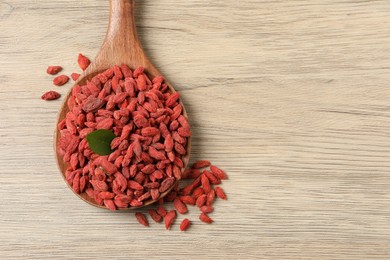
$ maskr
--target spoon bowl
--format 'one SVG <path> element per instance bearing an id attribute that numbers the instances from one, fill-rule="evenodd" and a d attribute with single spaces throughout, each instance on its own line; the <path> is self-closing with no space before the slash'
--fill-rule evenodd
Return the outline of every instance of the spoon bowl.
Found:
<path id="1" fill-rule="evenodd" d="M 100 50 L 95 58 L 77 81 L 75 85 L 84 85 L 96 75 L 115 65 L 127 64 L 133 70 L 140 66 L 144 67 L 148 77 L 152 79 L 161 74 L 154 66 L 147 57 L 141 45 L 137 34 L 135 20 L 135 0 L 110 0 L 110 18 L 107 33 Z M 94 199 L 90 197 L 84 192 L 80 194 L 75 193 L 66 180 L 65 175 L 67 164 L 63 161 L 62 157 L 57 150 L 57 146 L 60 136 L 60 131 L 56 128 L 54 135 L 54 146 L 57 163 L 60 171 L 65 181 L 74 193 L 83 200 L 92 205 L 101 208 L 108 209 L 98 204 Z M 71 94 L 71 89 L 63 102 L 58 115 L 56 126 L 64 119 L 69 110 L 67 102 Z M 191 140 L 189 136 L 186 148 L 186 153 L 182 158 L 184 166 L 181 170 L 183 173 L 188 164 L 190 156 Z M 160 199 L 169 193 L 178 181 L 177 179 L 174 184 L 166 191 L 160 195 Z M 156 201 L 150 199 L 145 201 L 141 207 L 149 205 Z M 172 85 L 165 81 L 171 92 L 176 92 Z M 187 119 L 187 114 L 184 106 L 180 100 L 180 103 L 183 107 L 183 114 Z M 140 207 L 129 207 L 121 210 L 135 209 Z"/>

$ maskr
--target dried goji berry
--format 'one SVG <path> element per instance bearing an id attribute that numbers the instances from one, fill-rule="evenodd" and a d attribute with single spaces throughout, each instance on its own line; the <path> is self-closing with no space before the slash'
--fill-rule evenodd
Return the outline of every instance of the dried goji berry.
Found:
<path id="1" fill-rule="evenodd" d="M 80 53 L 78 56 L 78 63 L 80 68 L 84 71 L 86 70 L 86 68 L 90 65 L 90 61 L 87 57 Z"/>
<path id="2" fill-rule="evenodd" d="M 59 98 L 60 98 L 61 95 L 58 92 L 54 91 L 50 91 L 45 93 L 41 96 L 41 99 L 46 100 L 55 100 Z"/>
<path id="3" fill-rule="evenodd" d="M 146 227 L 150 226 L 149 225 L 149 223 L 146 217 L 143 213 L 138 212 L 134 214 L 136 215 L 135 216 L 138 222 Z"/>
<path id="4" fill-rule="evenodd" d="M 47 69 L 47 73 L 51 75 L 55 75 L 56 74 L 62 70 L 62 67 L 60 66 L 49 66 Z"/>
<path id="5" fill-rule="evenodd" d="M 53 79 L 53 84 L 57 86 L 61 86 L 65 84 L 69 81 L 69 77 L 65 75 L 60 75 Z"/>

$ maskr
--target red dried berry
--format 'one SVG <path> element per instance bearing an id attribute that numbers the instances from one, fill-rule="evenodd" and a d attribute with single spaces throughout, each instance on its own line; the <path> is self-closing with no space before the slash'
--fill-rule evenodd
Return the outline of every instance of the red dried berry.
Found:
<path id="1" fill-rule="evenodd" d="M 150 209 L 148 210 L 150 211 L 148 211 L 152 219 L 156 222 L 161 222 L 162 220 L 162 216 L 157 213 L 156 210 Z"/>
<path id="2" fill-rule="evenodd" d="M 123 74 L 120 67 L 116 65 L 113 67 L 113 70 L 115 77 L 119 78 L 117 79 L 121 79 L 123 78 Z"/>
<path id="3" fill-rule="evenodd" d="M 105 206 L 109 209 L 115 211 L 116 209 L 116 207 L 113 200 L 111 199 L 107 200 L 105 200 L 103 201 Z"/>
<path id="4" fill-rule="evenodd" d="M 51 75 L 55 75 L 56 74 L 62 70 L 62 67 L 60 66 L 49 66 L 47 69 L 47 73 Z"/>
<path id="5" fill-rule="evenodd" d="M 143 202 L 136 200 L 138 199 L 134 199 L 130 202 L 130 206 L 135 207 L 139 207 L 143 205 Z"/>
<path id="6" fill-rule="evenodd" d="M 184 214 L 187 213 L 188 210 L 186 205 L 178 198 L 174 199 L 174 206 L 176 209 L 180 214 Z"/>
<path id="7" fill-rule="evenodd" d="M 172 94 L 171 94 L 167 100 L 166 99 L 165 105 L 168 107 L 173 107 L 176 103 L 176 102 L 180 97 L 180 93 L 176 92 Z"/>
<path id="8" fill-rule="evenodd" d="M 185 218 L 182 222 L 180 226 L 180 230 L 183 231 L 185 231 L 190 227 L 191 223 L 189 219 Z"/>
<path id="9" fill-rule="evenodd" d="M 169 189 L 173 184 L 175 180 L 175 178 L 171 177 L 166 179 L 161 183 L 161 185 L 159 189 L 160 192 L 162 193 Z"/>
<path id="10" fill-rule="evenodd" d="M 199 197 L 204 194 L 205 194 L 205 193 L 202 187 L 197 187 L 199 188 L 194 189 L 193 193 L 192 191 L 192 196 L 197 199 Z"/>
<path id="11" fill-rule="evenodd" d="M 159 215 L 163 217 L 165 217 L 167 214 L 167 212 L 165 208 L 161 205 L 160 204 L 157 208 L 157 210 L 156 210 Z"/>
<path id="12" fill-rule="evenodd" d="M 196 162 L 192 165 L 193 170 L 194 169 L 198 169 L 210 166 L 212 164 L 209 161 L 205 160 L 200 160 Z"/>
<path id="13" fill-rule="evenodd" d="M 205 170 L 204 169 L 203 174 L 206 175 L 209 180 L 211 184 L 216 185 L 221 183 L 221 180 L 212 173 L 209 171 Z"/>
<path id="14" fill-rule="evenodd" d="M 181 155 L 185 155 L 186 154 L 186 150 L 180 143 L 176 142 L 175 141 L 174 147 L 175 151 L 179 154 Z"/>
<path id="15" fill-rule="evenodd" d="M 121 67 L 122 74 L 123 74 L 125 78 L 132 77 L 133 75 L 132 71 L 131 70 L 126 64 L 122 64 Z"/>
<path id="16" fill-rule="evenodd" d="M 89 59 L 82 54 L 80 53 L 78 56 L 78 64 L 80 68 L 84 71 L 86 70 L 86 69 L 90 64 L 91 63 Z"/>
<path id="17" fill-rule="evenodd" d="M 140 196 L 139 195 L 138 201 L 143 201 L 151 197 L 151 196 L 150 192 L 145 192 L 145 193 Z"/>
<path id="18" fill-rule="evenodd" d="M 201 213 L 199 217 L 200 220 L 205 223 L 211 224 L 213 221 L 207 214 L 203 213 Z"/>
<path id="19" fill-rule="evenodd" d="M 185 137 L 190 137 L 192 134 L 191 130 L 189 128 L 179 127 L 181 128 L 177 128 L 179 129 L 177 130 L 180 136 Z"/>
<path id="20" fill-rule="evenodd" d="M 190 205 L 195 205 L 196 201 L 197 200 L 193 197 L 188 195 L 186 196 L 181 196 L 180 199 L 183 203 Z"/>
<path id="21" fill-rule="evenodd" d="M 207 195 L 206 205 L 208 206 L 212 206 L 211 205 L 214 200 L 216 195 L 214 190 L 211 190 Z"/>
<path id="22" fill-rule="evenodd" d="M 143 72 L 144 74 L 144 69 L 141 65 L 140 67 L 136 68 L 133 74 L 133 75 L 135 78 L 139 77 L 139 74 L 140 76 Z"/>
<path id="23" fill-rule="evenodd" d="M 73 73 L 72 72 L 71 77 L 74 81 L 77 81 L 80 76 L 80 74 L 78 73 Z"/>
<path id="24" fill-rule="evenodd" d="M 211 164 L 210 169 L 212 172 L 214 174 L 219 178 L 223 180 L 225 179 L 229 179 L 228 178 L 225 172 L 219 168 L 213 165 L 212 166 Z"/>
<path id="25" fill-rule="evenodd" d="M 144 129 L 143 127 L 141 131 L 142 135 L 142 136 L 151 137 L 152 137 L 158 134 L 159 133 L 159 129 L 152 127 L 145 127 Z"/>
<path id="26" fill-rule="evenodd" d="M 135 181 L 129 180 L 128 183 L 128 188 L 135 190 L 143 190 L 143 186 L 139 184 L 139 183 Z"/>
<path id="27" fill-rule="evenodd" d="M 171 210 L 171 211 L 167 213 L 168 214 L 164 217 L 165 225 L 166 229 L 168 230 L 173 223 L 176 218 L 176 212 L 175 210 Z"/>
<path id="28" fill-rule="evenodd" d="M 213 212 L 214 208 L 210 206 L 202 206 L 200 209 L 201 212 L 204 213 L 209 213 Z"/>
<path id="29" fill-rule="evenodd" d="M 225 193 L 221 187 L 216 187 L 215 190 L 215 192 L 218 197 L 219 198 L 225 200 L 227 200 L 227 197 Z"/>
<path id="30" fill-rule="evenodd" d="M 209 180 L 206 175 L 203 174 L 201 177 L 201 181 L 203 189 L 206 192 L 204 193 L 209 193 L 211 190 L 211 186 Z"/>
<path id="31" fill-rule="evenodd" d="M 57 86 L 61 86 L 65 84 L 69 81 L 69 77 L 65 75 L 60 75 L 53 79 L 53 84 Z"/>
<path id="32" fill-rule="evenodd" d="M 149 225 L 149 223 L 146 217 L 143 213 L 138 212 L 134 214 L 136 215 L 135 216 L 138 222 L 146 227 L 150 226 Z"/>
<path id="33" fill-rule="evenodd" d="M 110 192 L 104 191 L 105 192 L 100 192 L 99 195 L 99 197 L 105 200 L 109 199 L 113 199 L 115 196 L 115 194 Z"/>
<path id="34" fill-rule="evenodd" d="M 55 100 L 59 98 L 60 98 L 61 95 L 58 92 L 54 91 L 50 91 L 45 93 L 41 96 L 41 99 L 49 101 L 50 100 Z"/>
<path id="35" fill-rule="evenodd" d="M 196 199 L 196 206 L 200 208 L 205 205 L 207 199 L 207 195 L 205 194 L 204 194 L 200 196 Z"/>
<path id="36" fill-rule="evenodd" d="M 108 186 L 106 182 L 104 181 L 95 180 L 91 180 L 90 182 L 92 185 L 94 189 L 94 190 L 99 191 L 107 191 L 109 187 Z"/>
<path id="37" fill-rule="evenodd" d="M 150 192 L 152 199 L 153 200 L 155 201 L 156 200 L 160 197 L 160 193 L 158 189 L 159 188 L 154 188 L 150 190 Z"/>
<path id="38" fill-rule="evenodd" d="M 167 152 L 171 152 L 173 149 L 174 145 L 174 141 L 171 135 L 172 134 L 168 134 L 165 139 L 164 143 L 165 149 Z"/>

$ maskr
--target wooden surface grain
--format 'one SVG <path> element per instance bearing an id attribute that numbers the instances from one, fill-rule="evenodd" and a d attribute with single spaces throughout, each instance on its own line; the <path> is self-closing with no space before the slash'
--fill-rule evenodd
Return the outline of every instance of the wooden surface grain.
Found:
<path id="1" fill-rule="evenodd" d="M 75 197 L 63 181 L 56 167 L 52 146 L 54 124 L 60 102 L 44 102 L 39 99 L 44 91 L 58 88 L 51 85 L 51 77 L 45 74 L 46 65 L 62 65 L 67 75 L 76 70 L 76 58 L 79 51 L 94 58 L 104 37 L 108 20 L 108 1 L 83 0 L 50 1 L 4 0 L 0 5 L 0 259 L 311 259 L 390 259 L 390 1 L 344 0 L 285 1 L 254 0 L 182 1 L 166 0 L 137 2 L 137 20 L 141 41 L 147 53 L 156 66 L 182 94 L 194 131 L 192 159 L 209 159 L 229 173 L 230 179 L 223 184 L 229 198 L 227 202 L 217 202 L 213 225 L 200 224 L 195 209 L 188 215 L 195 222 L 187 233 L 179 232 L 177 223 L 171 232 L 165 231 L 162 225 L 152 224 L 150 228 L 142 228 L 131 213 L 112 213 L 92 207 Z M 64 96 L 70 88 L 69 84 L 58 89 Z"/>

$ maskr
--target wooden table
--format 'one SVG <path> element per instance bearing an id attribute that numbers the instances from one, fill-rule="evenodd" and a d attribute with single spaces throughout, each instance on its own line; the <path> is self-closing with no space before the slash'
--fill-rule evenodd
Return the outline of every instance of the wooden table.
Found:
<path id="1" fill-rule="evenodd" d="M 76 70 L 76 56 L 80 52 L 94 58 L 104 37 L 108 20 L 109 1 L 84 0 L 52 1 L 5 0 L 0 2 L 0 226 L 0 259 L 287 259 L 390 259 L 390 1 L 274 0 L 176 1 L 172 0 L 138 1 L 138 28 L 143 45 L 151 59 L 183 96 L 194 131 L 192 161 L 207 158 L 228 172 L 230 179 L 222 185 L 228 195 L 228 202 L 217 201 L 213 225 L 200 224 L 195 209 L 187 216 L 195 222 L 188 232 L 181 233 L 176 223 L 172 231 L 166 231 L 162 225 L 153 223 L 147 229 L 137 223 L 132 213 L 113 213 L 92 207 L 77 198 L 66 186 L 56 167 L 53 151 L 53 131 L 60 101 L 46 102 L 39 99 L 43 92 L 54 89 L 65 95 L 72 84 L 58 88 L 51 85 L 52 77 L 45 73 L 47 65 L 63 65 L 66 75 Z"/>

